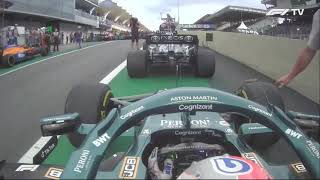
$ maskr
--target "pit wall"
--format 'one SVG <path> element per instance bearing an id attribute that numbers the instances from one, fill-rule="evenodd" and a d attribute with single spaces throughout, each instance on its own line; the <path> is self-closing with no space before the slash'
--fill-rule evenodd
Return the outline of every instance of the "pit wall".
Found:
<path id="1" fill-rule="evenodd" d="M 198 35 L 199 41 L 199 45 L 208 47 L 218 52 L 219 53 L 229 57 L 256 70 L 273 79 L 277 79 L 288 72 L 296 62 L 299 52 L 306 46 L 307 42 L 306 40 L 298 40 L 285 38 L 266 36 L 253 35 L 238 33 L 223 32 L 213 31 L 209 32 L 199 31 L 188 31 L 188 34 Z M 320 55 L 319 50 L 313 60 L 306 70 L 296 77 L 288 86 L 320 105 L 319 84 L 319 77 Z M 213 37 L 213 41 L 207 42 L 206 39 L 206 33 L 212 33 Z M 185 32 L 181 32 L 182 35 Z"/>

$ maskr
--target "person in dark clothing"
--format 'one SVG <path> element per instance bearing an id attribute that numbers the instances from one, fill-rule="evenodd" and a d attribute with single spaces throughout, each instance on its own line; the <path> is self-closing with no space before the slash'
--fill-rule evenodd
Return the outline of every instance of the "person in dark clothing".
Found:
<path id="1" fill-rule="evenodd" d="M 136 43 L 136 47 L 138 50 L 139 46 L 138 42 L 139 40 L 139 24 L 138 19 L 133 17 L 133 18 L 130 19 L 130 24 L 132 37 L 131 41 L 132 40 L 131 46 L 133 50 L 134 44 L 135 41 Z"/>
<path id="2" fill-rule="evenodd" d="M 60 39 L 58 29 L 55 29 L 55 32 L 53 32 L 54 48 L 53 52 L 54 51 L 59 51 L 59 41 Z"/>
<path id="3" fill-rule="evenodd" d="M 78 32 L 75 32 L 74 36 L 75 40 L 79 47 L 80 48 L 81 48 L 82 34 L 79 30 Z"/>
<path id="4" fill-rule="evenodd" d="M 64 44 L 64 32 L 62 32 L 61 35 L 61 44 Z"/>
<path id="5" fill-rule="evenodd" d="M 51 48 L 50 35 L 47 31 L 45 34 L 44 41 L 45 45 L 46 43 L 47 52 L 50 52 Z"/>

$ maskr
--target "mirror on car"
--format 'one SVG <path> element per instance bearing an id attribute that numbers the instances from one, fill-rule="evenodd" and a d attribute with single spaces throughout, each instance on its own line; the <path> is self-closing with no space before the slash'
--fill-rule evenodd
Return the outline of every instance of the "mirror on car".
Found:
<path id="1" fill-rule="evenodd" d="M 41 128 L 42 136 L 49 136 L 60 135 L 75 131 L 76 131 L 80 124 L 80 118 L 78 113 L 71 113 L 73 114 L 68 114 L 57 116 L 50 117 L 42 119 L 41 122 Z"/>

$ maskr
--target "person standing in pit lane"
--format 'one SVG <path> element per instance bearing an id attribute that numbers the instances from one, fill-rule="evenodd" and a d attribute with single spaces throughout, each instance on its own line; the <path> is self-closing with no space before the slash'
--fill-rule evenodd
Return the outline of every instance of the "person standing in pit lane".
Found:
<path id="1" fill-rule="evenodd" d="M 132 37 L 131 41 L 132 39 L 131 47 L 133 50 L 134 46 L 134 42 L 136 45 L 137 50 L 139 47 L 139 26 L 140 26 L 137 18 L 132 17 L 130 20 L 130 24 Z"/>
<path id="2" fill-rule="evenodd" d="M 276 81 L 276 85 L 281 88 L 281 87 L 285 86 L 291 82 L 296 76 L 306 69 L 306 68 L 310 63 L 316 54 L 317 50 L 319 50 L 320 48 L 320 9 L 318 9 L 314 15 L 313 18 L 312 28 L 307 45 L 300 53 L 298 57 L 298 59 L 295 64 L 289 72 L 289 73 L 281 77 Z"/>
<path id="3" fill-rule="evenodd" d="M 81 46 L 82 37 L 82 34 L 80 30 L 76 32 L 75 32 L 74 36 L 75 40 L 79 47 L 79 48 L 83 48 Z"/>
<path id="4" fill-rule="evenodd" d="M 54 51 L 59 51 L 59 47 L 60 35 L 58 34 L 60 34 L 58 30 L 59 29 L 55 29 L 55 32 L 53 32 L 54 48 L 53 52 Z"/>

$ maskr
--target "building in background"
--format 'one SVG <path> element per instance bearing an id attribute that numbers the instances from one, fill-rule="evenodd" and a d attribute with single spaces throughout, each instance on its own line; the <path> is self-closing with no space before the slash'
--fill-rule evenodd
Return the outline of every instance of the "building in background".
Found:
<path id="1" fill-rule="evenodd" d="M 107 31 L 119 32 L 124 31 L 130 31 L 129 24 L 129 20 L 132 16 L 131 14 L 110 0 L 6 0 L 11 6 L 4 7 L 2 13 L 3 18 L 0 23 L 1 29 L 4 27 L 16 25 L 25 27 L 26 31 L 30 31 L 33 29 L 37 29 L 45 27 L 50 31 L 57 29 L 65 34 L 63 41 L 64 43 L 66 40 L 66 36 L 76 31 L 81 30 L 87 36 L 92 33 L 94 34 L 103 33 Z M 148 29 L 143 24 L 140 31 L 147 31 Z"/>

